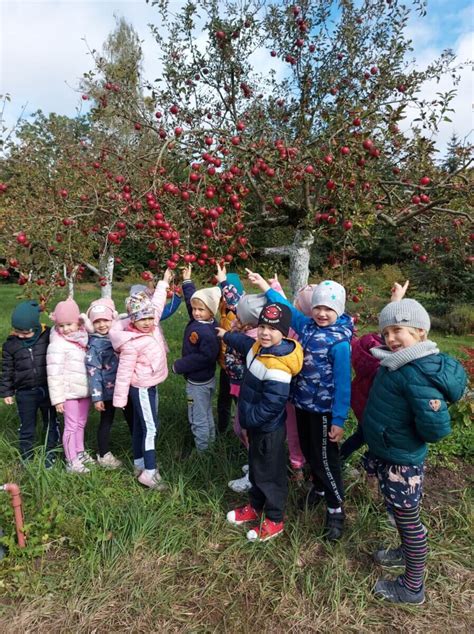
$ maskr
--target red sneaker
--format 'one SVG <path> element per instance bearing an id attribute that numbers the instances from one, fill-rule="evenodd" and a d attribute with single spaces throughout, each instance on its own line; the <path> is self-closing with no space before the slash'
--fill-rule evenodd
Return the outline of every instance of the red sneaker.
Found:
<path id="1" fill-rule="evenodd" d="M 245 506 L 237 508 L 228 512 L 227 515 L 227 521 L 235 525 L 239 525 L 250 521 L 254 521 L 259 519 L 260 515 L 254 508 L 249 505 L 245 505 Z"/>
<path id="2" fill-rule="evenodd" d="M 253 527 L 247 534 L 247 539 L 250 541 L 258 541 L 263 542 L 275 537 L 283 532 L 284 528 L 284 522 L 274 522 L 266 518 L 261 524 Z"/>

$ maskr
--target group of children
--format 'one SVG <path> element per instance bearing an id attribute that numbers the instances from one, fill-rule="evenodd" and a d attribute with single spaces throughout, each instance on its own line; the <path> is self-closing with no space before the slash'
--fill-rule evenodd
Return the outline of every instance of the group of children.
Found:
<path id="1" fill-rule="evenodd" d="M 215 439 L 216 429 L 212 410 L 216 365 L 219 361 L 218 431 L 227 429 L 233 399 L 238 404 L 233 430 L 249 452 L 243 478 L 228 483 L 236 491 L 248 490 L 249 502 L 228 512 L 227 520 L 234 525 L 253 523 L 246 537 L 251 541 L 265 541 L 283 532 L 288 489 L 287 446 L 294 478 L 301 479 L 304 462 L 310 471 L 311 487 L 299 504 L 305 510 L 326 503 L 325 538 L 334 542 L 342 537 L 345 519 L 341 460 L 365 443 L 369 446 L 363 462 L 369 474 L 376 476 L 388 511 L 400 534 L 401 547 L 376 551 L 375 560 L 383 566 L 405 566 L 405 573 L 394 580 L 378 580 L 375 593 L 391 602 L 421 604 L 424 600 L 424 573 L 427 551 L 426 530 L 419 518 L 427 442 L 435 442 L 450 433 L 448 404 L 462 398 L 467 379 L 460 363 L 441 352 L 428 337 L 430 318 L 418 301 L 403 298 L 406 288 L 396 285 L 390 302 L 379 315 L 379 333 L 353 338 L 353 321 L 345 311 L 345 288 L 331 279 L 299 290 L 294 305 L 286 299 L 276 277 L 268 282 L 258 274 L 247 270 L 249 280 L 261 293 L 246 295 L 239 277 L 217 266 L 217 286 L 196 290 L 189 265 L 183 269 L 183 294 L 189 317 L 184 333 L 181 357 L 172 364 L 172 371 L 185 377 L 189 423 L 198 452 L 206 451 Z M 15 396 L 20 420 L 20 453 L 25 460 L 31 456 L 38 408 L 47 427 L 46 460 L 50 466 L 59 437 L 56 413 L 64 415 L 63 445 L 68 472 L 87 473 L 94 460 L 84 449 L 84 433 L 91 401 L 100 413 L 97 464 L 114 469 L 122 464 L 109 450 L 109 438 L 116 408 L 122 408 L 130 428 L 135 473 L 141 485 L 160 490 L 167 489 L 156 464 L 155 439 L 158 429 L 158 385 L 168 378 L 167 347 L 159 322 L 173 313 L 181 300 L 175 296 L 165 305 L 172 272 L 167 269 L 155 289 L 139 286 L 132 287 L 126 302 L 127 315 L 119 316 L 111 299 L 97 299 L 83 316 L 72 298 L 58 303 L 51 316 L 55 324 L 51 330 L 40 323 L 40 307 L 34 301 L 20 303 L 12 313 L 13 332 L 4 344 L 0 394 L 9 405 Z M 359 422 L 358 430 L 339 448 L 351 404 Z M 351 345 L 356 374 L 351 395 Z"/>

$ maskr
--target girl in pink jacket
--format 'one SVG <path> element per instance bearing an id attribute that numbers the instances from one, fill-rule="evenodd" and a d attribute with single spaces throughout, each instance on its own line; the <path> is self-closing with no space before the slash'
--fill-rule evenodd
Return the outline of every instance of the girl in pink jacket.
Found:
<path id="1" fill-rule="evenodd" d="M 108 333 L 114 349 L 120 354 L 113 399 L 113 406 L 125 408 L 129 395 L 133 405 L 133 427 L 132 442 L 135 471 L 138 475 L 138 481 L 145 486 L 162 491 L 167 488 L 162 480 L 157 466 L 155 448 L 155 438 L 158 428 L 158 419 L 157 415 L 158 397 L 157 385 L 165 380 L 168 375 L 166 343 L 158 325 L 166 301 L 167 291 L 172 274 L 167 268 L 162 280 L 158 283 L 152 298 L 142 291 L 127 297 L 126 305 L 130 321 L 124 326 L 117 321 Z"/>
<path id="2" fill-rule="evenodd" d="M 70 298 L 57 304 L 51 316 L 55 324 L 51 332 L 49 345 L 47 351 L 47 374 L 50 399 L 57 412 L 64 414 L 64 422 L 63 445 L 67 462 L 66 466 L 67 472 L 88 473 L 87 464 L 95 461 L 84 449 L 84 435 L 90 403 L 88 382 L 85 361 L 88 338 L 87 332 L 80 322 L 80 312 L 78 304 Z"/>

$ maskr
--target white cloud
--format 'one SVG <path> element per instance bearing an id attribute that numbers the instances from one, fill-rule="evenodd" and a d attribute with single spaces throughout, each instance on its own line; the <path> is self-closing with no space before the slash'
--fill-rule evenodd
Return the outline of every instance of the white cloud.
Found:
<path id="1" fill-rule="evenodd" d="M 99 49 L 115 25 L 114 15 L 122 16 L 132 23 L 143 43 L 145 77 L 152 81 L 159 76 L 160 70 L 156 46 L 148 27 L 149 23 L 159 24 L 158 11 L 142 0 L 10 0 L 0 0 L 0 93 L 10 92 L 13 102 L 6 114 L 11 125 L 18 115 L 22 105 L 28 104 L 26 113 L 30 113 L 40 108 L 47 113 L 53 111 L 71 116 L 82 102 L 75 89 L 82 74 L 93 66 L 83 37 L 91 48 Z M 407 31 L 413 42 L 417 68 L 423 68 L 446 47 L 454 48 L 459 60 L 471 59 L 473 50 L 472 9 L 469 5 L 453 5 L 452 0 L 433 0 L 429 5 L 435 8 L 426 18 L 413 17 Z M 454 130 L 460 138 L 467 135 L 474 126 L 472 115 L 473 91 L 472 70 L 468 67 L 462 71 L 462 77 L 454 105 L 453 122 L 442 124 L 437 139 L 438 146 L 442 151 Z M 280 78 L 285 71 L 283 65 L 269 56 L 268 51 L 257 50 L 250 60 L 263 72 L 273 67 Z M 423 97 L 434 98 L 436 92 L 448 91 L 451 87 L 449 78 L 443 78 L 439 84 L 432 83 L 423 86 Z"/>

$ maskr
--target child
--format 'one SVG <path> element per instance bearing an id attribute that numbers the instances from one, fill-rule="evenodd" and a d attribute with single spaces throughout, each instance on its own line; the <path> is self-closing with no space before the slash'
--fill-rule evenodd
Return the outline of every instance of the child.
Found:
<path id="1" fill-rule="evenodd" d="M 292 314 L 285 305 L 276 302 L 265 305 L 259 317 L 257 341 L 243 334 L 227 333 L 219 327 L 218 333 L 226 343 L 246 355 L 246 372 L 243 378 L 238 404 L 240 424 L 247 431 L 249 442 L 249 476 L 252 486 L 249 492 L 249 504 L 230 511 L 226 517 L 230 523 L 238 525 L 254 520 L 257 524 L 247 532 L 248 541 L 266 541 L 282 533 L 284 529 L 284 512 L 287 495 L 287 482 L 285 432 L 286 404 L 288 399 L 291 379 L 302 369 L 303 353 L 299 343 L 287 338 Z M 264 512 L 265 519 L 260 521 Z"/>
<path id="2" fill-rule="evenodd" d="M 0 394 L 6 405 L 13 405 L 15 397 L 20 420 L 19 441 L 21 458 L 26 461 L 32 457 L 33 445 L 35 437 L 37 412 L 41 412 L 45 431 L 47 435 L 45 465 L 50 468 L 55 460 L 54 451 L 59 441 L 59 433 L 55 408 L 51 405 L 47 384 L 46 353 L 50 337 L 50 328 L 40 323 L 40 307 L 37 301 L 26 301 L 17 305 L 12 314 L 11 321 L 13 331 L 2 346 L 2 374 L 0 380 Z"/>
<path id="3" fill-rule="evenodd" d="M 110 452 L 109 443 L 111 427 L 114 421 L 115 409 L 113 405 L 113 395 L 118 364 L 118 355 L 114 350 L 108 334 L 113 322 L 118 317 L 113 300 L 107 298 L 103 298 L 92 302 L 86 314 L 81 316 L 90 335 L 86 357 L 86 365 L 92 402 L 95 408 L 100 414 L 100 420 L 97 432 L 98 451 L 97 460 L 98 465 L 105 468 L 116 469 L 123 464 Z"/>
<path id="4" fill-rule="evenodd" d="M 166 293 L 173 273 L 167 269 L 164 274 L 163 280 L 159 281 L 152 299 L 144 291 L 128 297 L 126 304 L 130 323 L 124 327 L 115 321 L 108 333 L 114 349 L 120 354 L 113 398 L 113 407 L 125 408 L 130 394 L 133 406 L 133 432 L 132 441 L 135 472 L 140 483 L 149 488 L 162 491 L 168 488 L 162 480 L 156 463 L 155 439 L 158 429 L 157 404 L 158 397 L 157 386 L 168 377 L 167 352 L 163 336 L 158 326 L 159 320 L 166 302 Z"/>
<path id="5" fill-rule="evenodd" d="M 239 276 L 234 273 L 227 273 L 225 265 L 221 267 L 218 263 L 217 266 L 217 280 L 221 289 L 222 295 L 219 308 L 220 310 L 220 319 L 219 326 L 227 331 L 231 329 L 232 324 L 236 318 L 236 307 L 239 301 L 245 292 Z M 219 387 L 217 403 L 217 430 L 219 434 L 225 432 L 229 425 L 231 415 L 233 398 L 230 391 L 230 379 L 226 370 L 225 358 L 226 348 L 222 341 L 218 362 L 220 366 L 219 379 Z"/>
<path id="6" fill-rule="evenodd" d="M 230 332 L 245 334 L 256 341 L 258 333 L 258 319 L 260 314 L 267 302 L 264 294 L 245 294 L 239 301 L 236 308 L 236 316 Z M 234 398 L 238 399 L 245 370 L 246 356 L 231 346 L 225 345 L 225 364 L 230 384 L 230 393 Z M 243 476 L 228 482 L 228 487 L 236 493 L 246 493 L 251 487 L 248 470 L 248 464 L 242 466 Z M 238 408 L 234 419 L 233 430 L 248 452 L 248 439 L 247 432 L 240 426 Z"/>
<path id="7" fill-rule="evenodd" d="M 88 335 L 84 327 L 80 323 L 80 313 L 78 304 L 70 298 L 58 303 L 50 317 L 55 323 L 54 327 L 51 332 L 50 341 L 47 351 L 47 370 L 48 384 L 51 402 L 56 408 L 56 412 L 64 414 L 64 422 L 63 445 L 66 458 L 66 471 L 76 473 L 90 473 L 86 465 L 95 462 L 84 449 L 84 434 L 90 403 L 85 358 L 88 340 Z"/>
<path id="8" fill-rule="evenodd" d="M 213 316 L 218 312 L 221 290 L 217 287 L 207 288 L 196 291 L 194 284 L 191 280 L 191 265 L 183 269 L 183 293 L 190 320 L 186 326 L 183 339 L 182 357 L 173 363 L 173 372 L 184 375 L 186 382 L 186 389 L 188 408 L 188 417 L 196 448 L 200 452 L 207 450 L 215 439 L 215 425 L 212 410 L 212 398 L 215 388 L 215 379 L 216 361 L 219 353 L 220 345 L 216 333 L 217 323 Z"/>
<path id="9" fill-rule="evenodd" d="M 401 548 L 380 550 L 374 554 L 376 562 L 385 566 L 405 566 L 405 573 L 395 580 L 378 580 L 374 590 L 376 595 L 394 603 L 422 604 L 425 598 L 424 574 L 427 551 L 427 533 L 420 519 L 420 509 L 427 442 L 436 442 L 450 433 L 450 417 L 447 404 L 461 399 L 468 379 L 462 366 L 457 360 L 440 353 L 435 343 L 427 339 L 431 320 L 425 309 L 416 300 L 404 299 L 387 305 L 379 315 L 379 327 L 385 341 L 385 346 L 374 348 L 371 353 L 380 361 L 380 368 L 375 377 L 364 414 L 363 423 L 364 437 L 369 449 L 365 462 L 368 472 L 376 475 L 387 507 L 392 511 L 401 540 Z"/>
<path id="10" fill-rule="evenodd" d="M 292 387 L 291 400 L 295 406 L 300 445 L 306 460 L 311 469 L 313 486 L 302 506 L 317 506 L 324 498 L 327 505 L 325 536 L 329 541 L 337 541 L 342 535 L 345 516 L 342 506 L 344 498 L 338 442 L 343 438 L 343 426 L 350 407 L 350 344 L 353 328 L 352 320 L 345 312 L 345 290 L 339 283 L 328 280 L 317 285 L 312 294 L 312 317 L 306 317 L 278 293 L 270 288 L 266 281 L 259 275 L 248 270 L 250 281 L 258 285 L 270 301 L 282 301 L 292 310 L 292 325 L 304 350 L 304 360 L 302 372 L 296 377 Z"/>
<path id="11" fill-rule="evenodd" d="M 165 306 L 159 320 L 157 334 L 158 336 L 162 335 L 163 343 L 168 354 L 169 350 L 161 328 L 161 323 L 174 314 L 178 309 L 181 304 L 182 298 L 176 291 L 172 293 L 170 300 Z M 135 284 L 130 287 L 129 296 L 144 292 L 151 300 L 155 290 L 153 280 L 150 280 L 146 286 L 142 284 Z M 123 411 L 123 413 L 129 429 L 130 435 L 133 436 L 133 406 L 130 396 Z M 119 315 L 120 319 L 129 317 L 127 313 Z"/>

